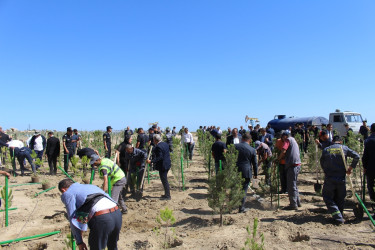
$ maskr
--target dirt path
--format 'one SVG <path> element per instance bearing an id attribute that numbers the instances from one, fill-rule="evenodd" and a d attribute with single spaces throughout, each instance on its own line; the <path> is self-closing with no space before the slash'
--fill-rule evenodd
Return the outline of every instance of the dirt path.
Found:
<path id="1" fill-rule="evenodd" d="M 265 249 L 371 249 L 375 248 L 375 233 L 371 231 L 370 222 L 366 216 L 362 222 L 355 221 L 352 210 L 349 206 L 345 208 L 347 223 L 339 227 L 331 225 L 328 221 L 329 217 L 321 197 L 315 195 L 313 187 L 313 174 L 303 173 L 300 177 L 299 185 L 303 206 L 298 212 L 290 211 L 276 210 L 276 206 L 271 209 L 269 197 L 259 201 L 252 194 L 248 193 L 246 205 L 251 210 L 245 214 L 239 214 L 235 211 L 224 216 L 225 224 L 222 228 L 218 226 L 218 216 L 213 214 L 207 203 L 207 173 L 203 165 L 203 159 L 196 148 L 194 158 L 185 171 L 186 190 L 182 191 L 177 187 L 178 183 L 170 172 L 169 177 L 172 188 L 171 192 L 172 200 L 164 202 L 158 198 L 163 194 L 163 188 L 159 179 L 151 180 L 150 184 L 146 184 L 143 199 L 137 202 L 133 197 L 126 200 L 130 212 L 123 216 L 123 228 L 120 235 L 119 249 L 161 249 L 162 237 L 153 232 L 153 228 L 157 226 L 155 219 L 160 209 L 167 207 L 173 210 L 176 221 L 175 225 L 176 249 L 239 249 L 244 246 L 247 236 L 246 227 L 253 224 L 254 217 L 260 218 L 259 231 L 265 235 Z M 65 209 L 60 200 L 60 195 L 57 189 L 53 190 L 34 199 L 33 194 L 40 191 L 40 185 L 14 187 L 14 199 L 13 203 L 18 209 L 10 212 L 10 227 L 0 229 L 0 240 L 6 240 L 15 238 L 24 226 L 20 237 L 59 230 L 63 230 L 61 234 L 41 239 L 17 243 L 4 247 L 4 249 L 63 249 L 66 236 L 69 231 L 68 223 L 65 217 Z M 29 182 L 29 177 L 14 177 L 11 182 L 22 183 Z M 53 177 L 47 176 L 56 185 L 64 176 Z M 283 195 L 280 202 L 282 206 L 289 204 L 287 196 Z M 97 178 L 93 184 L 100 185 L 101 181 Z M 0 186 L 5 182 L 0 180 Z"/>

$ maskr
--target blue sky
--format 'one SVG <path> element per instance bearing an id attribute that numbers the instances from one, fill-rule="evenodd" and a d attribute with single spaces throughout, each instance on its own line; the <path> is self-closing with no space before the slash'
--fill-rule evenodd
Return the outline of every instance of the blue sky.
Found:
<path id="1" fill-rule="evenodd" d="M 147 127 L 147 123 L 158 121 L 162 127 L 186 125 L 194 130 L 200 125 L 238 126 L 243 125 L 245 115 L 259 118 L 263 126 L 277 114 L 284 114 L 292 116 L 327 116 L 337 108 L 359 112 L 371 122 L 375 122 L 375 115 L 372 109 L 375 74 L 375 1 L 209 1 L 154 1 L 94 1 L 28 1 L 0 0 L 0 83 L 2 107 L 0 126 L 26 129 L 30 123 L 31 128 L 64 130 L 68 125 L 82 130 L 103 129 L 109 124 L 115 129 L 122 129 L 128 125 L 132 127 Z"/>

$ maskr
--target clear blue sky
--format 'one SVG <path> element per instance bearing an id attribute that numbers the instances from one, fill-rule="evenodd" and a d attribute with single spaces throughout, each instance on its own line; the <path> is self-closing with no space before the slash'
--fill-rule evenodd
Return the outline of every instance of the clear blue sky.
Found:
<path id="1" fill-rule="evenodd" d="M 68 126 L 80 129 L 104 129 L 109 124 L 115 129 L 122 129 L 127 125 L 134 127 L 146 127 L 149 122 L 159 121 L 162 127 L 185 125 L 195 130 L 199 125 L 218 125 L 222 127 L 244 125 L 244 116 L 259 117 L 263 126 L 277 114 L 300 116 L 326 116 L 337 108 L 361 112 L 371 123 L 375 121 L 373 107 L 375 71 L 375 1 L 299 1 L 254 1 L 184 0 L 174 1 L 148 0 L 140 1 L 68 0 L 60 1 L 0 0 L 0 81 L 2 112 L 0 126 L 26 129 L 30 123 L 31 128 L 64 130 Z"/>

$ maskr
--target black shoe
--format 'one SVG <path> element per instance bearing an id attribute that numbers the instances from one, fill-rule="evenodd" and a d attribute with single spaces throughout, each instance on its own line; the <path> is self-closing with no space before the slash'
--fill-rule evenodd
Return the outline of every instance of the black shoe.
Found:
<path id="1" fill-rule="evenodd" d="M 298 210 L 298 207 L 296 206 L 292 206 L 290 205 L 285 207 L 281 210 Z"/>
<path id="2" fill-rule="evenodd" d="M 122 214 L 128 214 L 128 209 L 124 209 L 126 210 L 122 210 Z"/>
<path id="3" fill-rule="evenodd" d="M 343 225 L 345 222 L 345 220 L 343 219 L 334 219 L 333 224 L 339 226 L 339 225 Z"/>
<path id="4" fill-rule="evenodd" d="M 251 209 L 248 208 L 242 208 L 244 209 L 239 209 L 239 213 L 245 213 Z"/>
<path id="5" fill-rule="evenodd" d="M 169 196 L 162 195 L 160 199 L 163 200 L 171 200 L 171 197 Z"/>

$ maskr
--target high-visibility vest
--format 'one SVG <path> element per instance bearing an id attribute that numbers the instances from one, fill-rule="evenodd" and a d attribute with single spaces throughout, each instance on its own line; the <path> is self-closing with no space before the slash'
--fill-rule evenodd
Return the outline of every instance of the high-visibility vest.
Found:
<path id="1" fill-rule="evenodd" d="M 98 168 L 99 173 L 100 177 L 103 177 L 103 172 L 102 174 L 101 170 L 104 169 L 107 171 L 107 175 L 111 178 L 111 189 L 114 184 L 125 176 L 124 172 L 120 169 L 118 165 L 113 162 L 112 160 L 105 158 L 101 160 L 101 163 Z"/>

